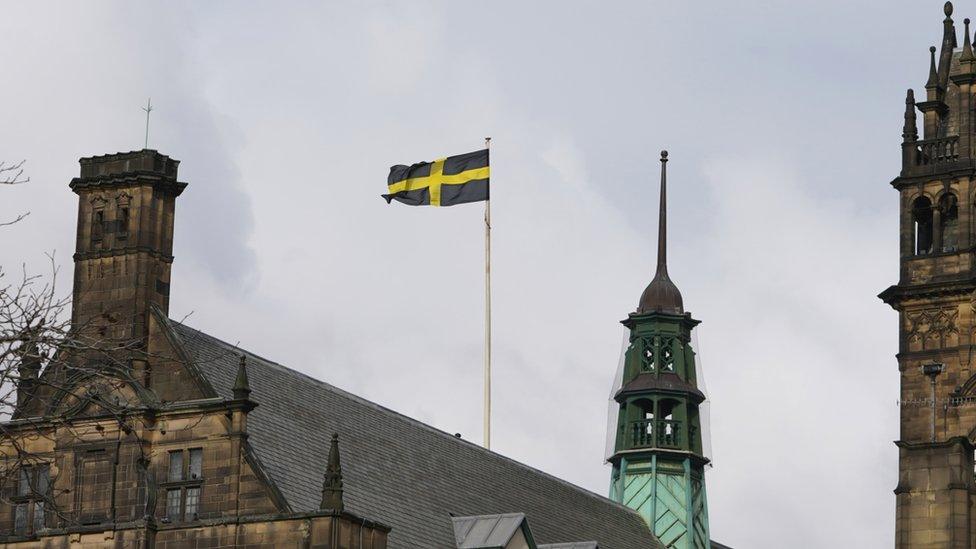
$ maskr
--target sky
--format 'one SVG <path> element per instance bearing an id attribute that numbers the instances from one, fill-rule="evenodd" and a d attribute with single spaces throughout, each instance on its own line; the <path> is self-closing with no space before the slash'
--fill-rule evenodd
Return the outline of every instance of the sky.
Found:
<path id="1" fill-rule="evenodd" d="M 897 315 L 875 297 L 897 278 L 897 194 L 888 183 L 898 174 L 905 89 L 921 91 L 928 72 L 928 48 L 941 40 L 942 2 L 877 1 L 495 2 L 121 2 L 8 4 L 0 23 L 4 86 L 0 87 L 0 160 L 25 161 L 30 184 L 0 190 L 0 220 L 28 209 L 30 217 L 0 233 L 0 266 L 42 272 L 51 252 L 69 280 L 77 205 L 66 184 L 78 173 L 77 158 L 143 148 L 146 98 L 153 102 L 149 146 L 180 160 L 180 178 L 190 184 L 177 205 L 171 317 L 471 441 L 481 442 L 483 322 L 483 212 L 480 203 L 440 209 L 388 205 L 380 198 L 389 166 L 477 150 L 489 134 L 492 138 L 494 378 L 493 450 L 605 495 L 611 471 L 604 463 L 607 405 L 623 335 L 621 324 L 654 273 L 659 150 L 669 149 L 669 270 L 694 318 L 709 396 L 714 467 L 706 472 L 712 538 L 735 547 L 889 547 L 893 544 L 898 425 Z M 956 20 L 976 15 L 976 2 L 956 2 Z"/>

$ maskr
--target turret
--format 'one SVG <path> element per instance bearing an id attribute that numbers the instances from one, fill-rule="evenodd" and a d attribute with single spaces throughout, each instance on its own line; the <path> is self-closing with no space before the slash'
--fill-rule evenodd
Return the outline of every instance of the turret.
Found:
<path id="1" fill-rule="evenodd" d="M 706 399 L 698 387 L 695 354 L 691 346 L 691 331 L 699 322 L 685 312 L 681 293 L 667 273 L 667 222 L 666 195 L 668 154 L 662 150 L 659 215 L 658 258 L 655 276 L 640 297 L 636 310 L 622 322 L 629 331 L 629 345 L 625 352 L 622 383 L 613 397 L 619 409 L 613 451 L 609 459 L 613 467 L 610 495 L 612 499 L 634 508 L 667 546 L 682 549 L 707 549 L 709 545 L 707 508 L 703 470 L 708 461 L 703 452 L 699 405 Z"/>

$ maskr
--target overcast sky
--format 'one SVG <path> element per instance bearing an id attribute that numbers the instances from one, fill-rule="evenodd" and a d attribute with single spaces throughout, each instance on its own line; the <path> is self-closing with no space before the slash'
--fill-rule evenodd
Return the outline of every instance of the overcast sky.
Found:
<path id="1" fill-rule="evenodd" d="M 380 198 L 389 166 L 475 150 L 492 135 L 495 400 L 494 449 L 604 495 L 610 478 L 603 461 L 607 406 L 625 319 L 653 274 L 659 150 L 670 150 L 670 271 L 695 319 L 711 404 L 714 465 L 706 477 L 713 538 L 736 547 L 890 547 L 893 541 L 898 426 L 896 314 L 874 296 L 897 279 L 897 194 L 887 183 L 898 174 L 905 88 L 921 90 L 928 72 L 928 48 L 941 37 L 941 0 L 783 2 L 493 2 L 488 3 L 274 2 L 7 4 L 0 22 L 4 86 L 0 87 L 0 160 L 26 160 L 32 184 L 2 191 L 0 219 L 29 208 L 30 218 L 0 233 L 1 265 L 42 270 L 50 250 L 70 274 L 77 200 L 67 187 L 80 157 L 142 148 L 146 97 L 154 98 L 150 146 L 181 160 L 180 177 L 191 184 L 178 202 L 171 316 L 231 342 L 475 442 L 481 440 L 483 247 L 480 203 L 442 209 L 389 206 Z M 976 15 L 976 2 L 956 2 L 956 20 Z"/>

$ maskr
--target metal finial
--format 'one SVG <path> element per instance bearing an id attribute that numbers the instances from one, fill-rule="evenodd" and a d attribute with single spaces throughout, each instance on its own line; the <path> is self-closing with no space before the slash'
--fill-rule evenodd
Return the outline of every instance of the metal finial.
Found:
<path id="1" fill-rule="evenodd" d="M 151 103 L 151 96 L 147 102 L 147 106 L 142 109 L 146 112 L 146 119 L 145 140 L 144 149 L 148 149 L 149 128 L 150 114 L 153 109 Z"/>
<path id="2" fill-rule="evenodd" d="M 665 150 L 661 150 L 661 178 L 660 191 L 659 214 L 659 224 L 658 255 L 657 270 L 666 274 L 667 270 L 666 261 L 666 250 L 667 246 L 666 237 L 667 218 L 666 203 L 666 164 L 668 160 L 668 152 Z"/>
<path id="3" fill-rule="evenodd" d="M 944 12 L 947 18 L 950 17 L 953 13 L 953 5 L 951 1 L 947 1 L 944 5 Z"/>
<path id="4" fill-rule="evenodd" d="M 670 279 L 667 270 L 667 199 L 666 195 L 667 183 L 666 165 L 668 160 L 668 154 L 667 150 L 661 150 L 661 176 L 659 210 L 658 255 L 657 268 L 654 277 L 643 293 L 639 302 L 637 312 L 642 314 L 655 311 L 673 314 L 683 314 L 683 305 L 680 292 Z"/>

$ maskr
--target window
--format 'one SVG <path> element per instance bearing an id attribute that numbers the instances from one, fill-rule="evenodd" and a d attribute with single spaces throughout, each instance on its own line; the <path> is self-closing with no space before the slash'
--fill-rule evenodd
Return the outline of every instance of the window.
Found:
<path id="1" fill-rule="evenodd" d="M 670 372 L 674 372 L 674 354 L 673 350 L 674 340 L 673 338 L 662 338 L 661 343 L 660 359 L 662 371 Z"/>
<path id="2" fill-rule="evenodd" d="M 183 450 L 178 451 L 173 451 L 169 452 L 169 466 L 168 481 L 170 482 L 183 481 Z"/>
<path id="3" fill-rule="evenodd" d="M 14 534 L 19 535 L 31 535 L 44 528 L 46 524 L 46 504 L 50 497 L 50 474 L 47 464 L 21 467 L 18 480 L 16 494 L 12 499 L 14 506 Z"/>
<path id="4" fill-rule="evenodd" d="M 199 479 L 202 475 L 202 449 L 198 448 L 189 450 L 189 479 L 194 480 Z"/>
<path id="5" fill-rule="evenodd" d="M 94 212 L 91 230 L 92 238 L 93 241 L 102 241 L 104 234 L 104 211 L 100 209 Z"/>
<path id="6" fill-rule="evenodd" d="M 179 520 L 181 508 L 181 489 L 177 488 L 168 490 L 167 493 L 166 518 L 171 521 L 175 520 Z"/>
<path id="7" fill-rule="evenodd" d="M 643 338 L 640 340 L 641 356 L 641 371 L 653 371 L 655 363 L 654 342 L 653 338 Z"/>
<path id="8" fill-rule="evenodd" d="M 912 216 L 914 239 L 914 248 L 916 256 L 931 253 L 933 246 L 933 221 L 932 206 L 931 202 L 928 198 L 923 196 L 916 199 L 913 204 L 912 211 Z"/>
<path id="9" fill-rule="evenodd" d="M 939 199 L 940 227 L 941 243 L 940 250 L 943 252 L 951 252 L 956 250 L 958 245 L 958 202 L 954 194 L 948 193 Z"/>
<path id="10" fill-rule="evenodd" d="M 162 486 L 166 492 L 166 509 L 164 522 L 193 521 L 199 519 L 200 505 L 200 497 L 202 485 L 203 453 L 202 448 L 194 448 L 187 451 L 179 450 L 169 452 L 169 457 L 167 481 Z"/>
<path id="11" fill-rule="evenodd" d="M 98 524 L 108 520 L 111 507 L 111 501 L 113 473 L 112 455 L 104 449 L 92 449 L 84 452 L 78 456 L 76 483 L 76 507 L 79 511 L 79 523 L 84 524 Z"/>
<path id="12" fill-rule="evenodd" d="M 129 207 L 120 207 L 117 222 L 117 237 L 120 241 L 126 239 L 128 234 L 129 220 Z"/>

